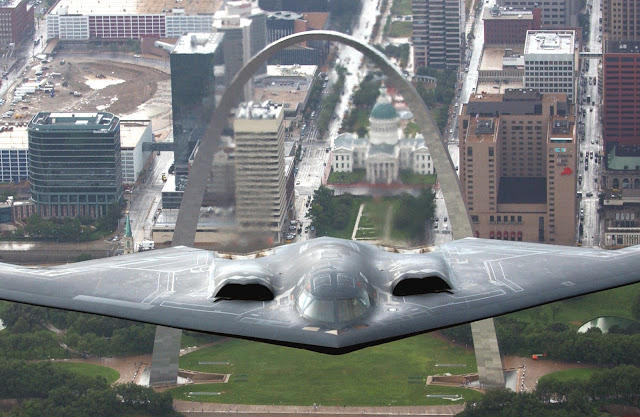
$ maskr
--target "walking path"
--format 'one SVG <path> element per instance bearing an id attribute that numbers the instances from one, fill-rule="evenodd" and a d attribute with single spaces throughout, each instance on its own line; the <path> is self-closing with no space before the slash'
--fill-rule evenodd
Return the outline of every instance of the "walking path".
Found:
<path id="1" fill-rule="evenodd" d="M 388 205 L 387 208 L 385 219 L 385 223 L 384 224 L 382 241 L 385 242 L 389 242 L 390 238 L 391 222 L 393 212 L 392 211 L 392 205 Z"/>
<path id="2" fill-rule="evenodd" d="M 356 236 L 358 229 L 359 222 L 362 215 L 363 210 L 365 203 L 362 203 L 359 208 L 359 210 L 354 227 L 351 238 L 351 240 L 356 240 Z"/>
<path id="3" fill-rule="evenodd" d="M 299 406 L 234 405 L 228 404 L 196 403 L 188 401 L 181 401 L 175 400 L 174 407 L 177 411 L 186 415 L 211 416 L 229 415 L 258 417 L 263 416 L 288 416 L 310 414 L 317 416 L 351 416 L 355 415 L 366 416 L 453 416 L 465 409 L 463 404 L 439 406 L 370 407 L 319 406 L 321 405 Z"/>

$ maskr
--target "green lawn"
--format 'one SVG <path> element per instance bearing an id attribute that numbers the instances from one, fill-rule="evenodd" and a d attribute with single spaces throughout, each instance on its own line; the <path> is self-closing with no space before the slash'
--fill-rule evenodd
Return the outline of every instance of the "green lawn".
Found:
<path id="1" fill-rule="evenodd" d="M 395 21 L 391 23 L 391 24 L 388 36 L 392 37 L 405 38 L 411 37 L 412 33 L 412 22 L 408 21 Z"/>
<path id="2" fill-rule="evenodd" d="M 349 215 L 349 220 L 346 225 L 344 229 L 336 229 L 328 228 L 327 236 L 340 238 L 347 239 L 351 239 L 352 234 L 355 223 L 359 209 L 361 203 L 368 201 L 369 197 L 356 196 L 354 199 L 354 203 L 351 208 Z"/>
<path id="3" fill-rule="evenodd" d="M 106 378 L 109 384 L 113 384 L 120 376 L 119 372 L 111 368 L 92 364 L 69 362 L 53 362 L 52 365 L 56 367 L 64 369 L 74 373 L 92 377 L 97 376 Z"/>
<path id="4" fill-rule="evenodd" d="M 328 184 L 353 184 L 363 182 L 365 178 L 366 174 L 365 169 L 354 169 L 351 173 L 347 172 L 339 172 L 331 171 L 328 180 Z"/>
<path id="5" fill-rule="evenodd" d="M 411 0 L 393 0 L 391 11 L 391 15 L 401 15 L 403 16 L 408 15 L 412 15 L 412 4 Z"/>
<path id="6" fill-rule="evenodd" d="M 400 179 L 403 184 L 412 185 L 421 185 L 432 186 L 435 184 L 437 177 L 435 174 L 429 175 L 424 175 L 417 173 L 412 172 L 408 170 L 401 170 L 400 173 Z"/>
<path id="7" fill-rule="evenodd" d="M 577 380 L 580 381 L 588 381 L 594 373 L 599 371 L 598 369 L 588 368 L 583 368 L 579 369 L 573 369 L 555 372 L 546 375 L 541 378 L 541 380 L 555 380 L 561 382 L 565 382 Z"/>
<path id="8" fill-rule="evenodd" d="M 371 201 L 366 203 L 364 207 L 362 216 L 359 225 L 359 229 L 355 236 L 359 239 L 367 238 L 372 239 L 380 238 L 383 236 L 385 220 L 387 209 L 390 203 L 388 200 L 381 200 L 379 201 Z"/>
<path id="9" fill-rule="evenodd" d="M 448 373 L 468 373 L 476 371 L 475 358 L 472 353 L 427 334 L 338 356 L 332 356 L 301 350 L 233 339 L 227 342 L 188 354 L 180 358 L 180 367 L 186 369 L 233 374 L 228 384 L 206 384 L 180 387 L 170 390 L 175 399 L 226 403 L 306 405 L 317 404 L 357 406 L 362 405 L 378 406 L 452 404 L 447 400 L 425 398 L 427 394 L 461 394 L 466 401 L 479 399 L 480 394 L 474 391 L 453 387 L 424 386 L 428 375 Z M 220 392 L 221 395 L 187 397 L 189 391 L 208 392 Z M 435 363 L 467 364 L 464 368 L 457 367 L 449 368 L 435 367 Z M 206 362 L 230 361 L 230 365 L 200 365 Z"/>
<path id="10" fill-rule="evenodd" d="M 576 328 L 585 322 L 597 317 L 608 315 L 632 319 L 631 307 L 634 301 L 640 294 L 640 284 L 632 285 L 596 293 L 551 304 L 547 306 L 543 306 L 525 310 L 511 314 L 516 318 L 529 322 L 538 321 L 540 317 L 540 313 L 541 309 L 549 309 L 555 314 L 552 318 L 552 322 L 561 322 Z"/>

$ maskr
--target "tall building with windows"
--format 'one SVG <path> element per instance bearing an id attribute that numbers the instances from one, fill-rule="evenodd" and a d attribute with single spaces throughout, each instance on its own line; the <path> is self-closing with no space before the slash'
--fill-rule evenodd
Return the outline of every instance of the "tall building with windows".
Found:
<path id="1" fill-rule="evenodd" d="M 459 0 L 412 0 L 413 22 L 413 30 L 412 39 L 414 50 L 414 59 L 415 67 L 427 66 L 441 68 L 456 68 L 460 65 L 462 52 L 464 48 L 464 4 Z"/>
<path id="2" fill-rule="evenodd" d="M 525 71 L 524 82 L 524 87 L 535 89 L 543 93 L 562 93 L 566 95 L 569 101 L 573 103 L 575 98 L 576 80 L 575 50 L 574 46 L 575 36 L 575 31 L 527 31 L 524 52 L 524 67 Z"/>
<path id="3" fill-rule="evenodd" d="M 528 0 L 498 0 L 497 3 L 499 6 L 514 10 L 533 10 L 533 8 L 537 8 L 541 9 L 541 23 L 543 29 L 549 29 L 560 28 L 558 29 L 577 27 L 579 26 L 578 15 L 582 6 L 580 0 L 538 0 L 534 1 Z"/>
<path id="4" fill-rule="evenodd" d="M 575 138 L 575 122 L 565 95 L 561 94 L 544 94 L 530 90 L 507 90 L 504 95 L 494 94 L 473 95 L 463 109 L 459 124 L 460 152 L 459 169 L 464 198 L 471 217 L 473 230 L 476 237 L 495 239 L 539 242 L 570 245 L 574 244 L 577 231 L 576 193 L 577 149 Z"/>
<path id="5" fill-rule="evenodd" d="M 28 134 L 27 129 L 23 127 L 13 126 L 8 127 L 2 126 L 0 129 L 0 182 L 5 183 L 18 182 L 28 179 Z"/>
<path id="6" fill-rule="evenodd" d="M 110 113 L 103 112 L 93 113 L 60 113 L 38 112 L 28 124 L 29 156 L 29 176 L 32 199 L 37 207 L 37 213 L 44 218 L 88 216 L 95 218 L 105 215 L 110 204 L 120 200 L 123 194 L 122 179 L 119 118 Z"/>
<path id="7" fill-rule="evenodd" d="M 525 42 L 527 31 L 532 30 L 539 30 L 541 27 L 541 16 L 540 9 L 536 8 L 530 11 L 504 9 L 496 5 L 491 8 L 484 8 L 483 14 L 484 30 L 484 45 L 498 45 L 502 46 L 511 45 L 520 45 Z"/>
<path id="8" fill-rule="evenodd" d="M 638 77 L 640 70 L 640 41 L 610 41 L 605 42 L 605 52 L 603 56 L 602 78 L 603 100 L 602 110 L 603 114 L 603 133 L 604 147 L 608 154 L 614 145 L 625 145 L 640 146 L 640 81 Z"/>
<path id="9" fill-rule="evenodd" d="M 269 102 L 258 104 L 250 102 L 239 105 L 234 122 L 236 181 L 236 219 L 241 230 L 257 233 L 267 233 L 277 242 L 281 242 L 287 206 L 285 176 L 284 143 L 284 110 L 282 105 Z"/>
<path id="10" fill-rule="evenodd" d="M 640 41 L 640 0 L 609 0 L 601 2 L 602 6 L 602 16 L 603 30 L 608 40 L 621 41 Z"/>
<path id="11" fill-rule="evenodd" d="M 181 189 L 186 181 L 189 158 L 196 144 L 203 135 L 215 106 L 215 88 L 214 65 L 215 57 L 219 52 L 222 41 L 223 35 L 219 33 L 191 33 L 183 36 L 179 39 L 170 55 L 172 107 L 173 117 L 174 152 L 176 175 L 176 188 Z"/>
<path id="12" fill-rule="evenodd" d="M 27 36 L 33 33 L 34 29 L 34 6 L 30 5 L 28 0 L 6 0 L 0 7 L 0 47 L 12 43 L 19 43 Z"/>
<path id="13" fill-rule="evenodd" d="M 266 46 L 267 32 L 266 13 L 249 1 L 228 1 L 223 9 L 214 14 L 213 29 L 225 35 L 222 43 L 222 52 L 224 59 L 225 74 L 224 85 L 228 86 L 235 76 L 249 59 Z M 253 80 L 245 85 L 244 100 L 251 100 Z M 266 62 L 256 70 L 255 75 L 266 74 Z"/>

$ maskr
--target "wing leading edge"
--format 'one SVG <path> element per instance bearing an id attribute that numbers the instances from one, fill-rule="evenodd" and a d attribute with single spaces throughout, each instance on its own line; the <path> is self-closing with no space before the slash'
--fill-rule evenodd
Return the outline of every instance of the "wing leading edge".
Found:
<path id="1" fill-rule="evenodd" d="M 273 255 L 254 260 L 235 261 L 217 258 L 211 251 L 179 247 L 48 268 L 34 269 L 0 263 L 0 299 L 117 317 L 167 326 L 264 341 L 329 353 L 343 353 L 379 343 L 512 312 L 558 300 L 634 283 L 640 281 L 640 246 L 613 251 L 468 238 L 443 245 L 429 253 L 410 255 L 388 253 L 366 244 L 328 238 L 278 248 Z M 352 320 L 342 322 L 336 309 L 336 318 L 326 319 L 327 315 L 302 315 L 299 300 L 313 277 L 318 285 L 334 282 L 338 285 L 366 286 L 370 302 L 365 313 Z M 393 288 L 403 276 L 430 279 L 435 276 L 448 284 L 449 290 L 415 295 L 394 295 Z M 226 283 L 263 284 L 273 293 L 273 299 L 216 299 L 215 292 Z M 331 308 L 355 308 L 338 299 Z"/>

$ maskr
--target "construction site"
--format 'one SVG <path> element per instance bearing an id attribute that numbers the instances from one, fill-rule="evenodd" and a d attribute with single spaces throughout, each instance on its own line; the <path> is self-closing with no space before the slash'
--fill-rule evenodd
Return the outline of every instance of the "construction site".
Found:
<path id="1" fill-rule="evenodd" d="M 171 117 L 170 84 L 168 71 L 116 61 L 98 61 L 80 56 L 73 60 L 58 59 L 54 60 L 34 61 L 32 66 L 22 74 L 22 80 L 10 88 L 4 102 L 0 107 L 4 123 L 17 123 L 28 122 L 33 115 L 40 111 L 55 111 L 84 112 L 107 111 L 118 116 L 139 119 L 158 119 L 154 129 L 170 125 Z M 160 98 L 150 110 L 148 102 L 155 97 Z"/>

